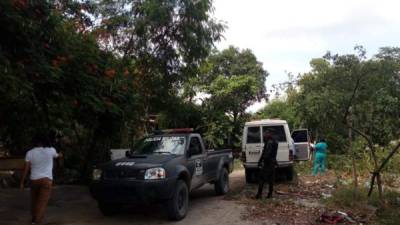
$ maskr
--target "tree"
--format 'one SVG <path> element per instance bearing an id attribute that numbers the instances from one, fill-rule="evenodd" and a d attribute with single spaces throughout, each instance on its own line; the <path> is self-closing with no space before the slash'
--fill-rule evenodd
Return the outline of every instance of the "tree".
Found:
<path id="1" fill-rule="evenodd" d="M 295 107 L 286 101 L 284 100 L 276 99 L 278 100 L 273 100 L 268 103 L 264 108 L 257 112 L 257 113 L 254 118 L 261 119 L 268 119 L 277 118 L 282 119 L 287 121 L 291 129 L 300 127 L 300 122 L 296 116 L 296 114 Z"/>
<path id="2" fill-rule="evenodd" d="M 278 118 L 286 120 L 288 123 L 290 128 L 299 128 L 303 126 L 303 124 L 296 115 L 297 103 L 298 92 L 296 88 L 297 82 L 294 78 L 293 73 L 288 73 L 288 81 L 283 83 L 277 84 L 272 85 L 271 93 L 275 92 L 275 96 L 276 98 L 271 101 L 269 101 L 265 107 L 257 112 L 253 117 L 257 119 L 265 119 Z"/>
<path id="3" fill-rule="evenodd" d="M 246 117 L 246 110 L 253 102 L 265 99 L 265 81 L 268 74 L 263 68 L 261 64 L 250 50 L 240 50 L 232 46 L 220 52 L 216 52 L 210 56 L 203 67 L 206 68 L 199 78 L 202 87 L 202 91 L 210 96 L 203 104 L 207 105 L 214 110 L 227 115 L 230 117 L 232 126 L 229 143 L 236 146 L 238 145 L 238 135 L 241 131 L 241 125 Z"/>
<path id="4" fill-rule="evenodd" d="M 367 141 L 374 167 L 372 172 L 371 183 L 368 196 L 371 196 L 375 181 L 377 180 L 378 192 L 381 202 L 383 201 L 382 189 L 381 172 L 389 161 L 400 148 L 400 142 L 392 148 L 380 164 L 376 153 L 377 149 L 376 144 L 383 145 L 390 149 L 390 142 L 394 139 L 399 139 L 400 133 L 397 128 L 400 124 L 398 120 L 400 113 L 400 94 L 399 90 L 400 86 L 398 57 L 399 53 L 399 49 L 383 48 L 374 61 L 371 61 L 363 66 L 365 69 L 364 76 L 359 75 L 354 85 L 354 88 L 345 113 L 346 118 L 352 111 L 353 107 L 364 108 L 359 112 L 361 121 L 357 124 L 348 124 L 349 128 L 361 136 Z M 367 83 L 371 90 L 376 90 L 373 92 L 364 92 L 363 87 Z M 373 76 L 367 76 L 369 71 Z M 363 96 L 361 101 L 358 96 Z M 370 124 L 365 124 L 366 119 Z"/>
<path id="5" fill-rule="evenodd" d="M 0 139 L 5 146 L 10 149 L 12 154 L 21 155 L 28 149 L 32 137 L 38 132 L 45 132 L 52 130 L 63 135 L 71 141 L 78 143 L 74 151 L 82 157 L 78 166 L 80 170 L 88 171 L 89 164 L 98 155 L 106 156 L 108 148 L 121 140 L 120 135 L 122 129 L 135 112 L 136 97 L 129 65 L 123 64 L 112 54 L 101 50 L 96 40 L 92 34 L 80 30 L 76 25 L 77 17 L 73 16 L 68 5 L 60 5 L 46 1 L 1 1 L 0 6 L 0 22 L 4 25 L 0 28 L 3 35 L 0 40 L 0 68 L 2 72 L 0 88 Z M 71 152 L 66 152 L 67 159 Z"/>
<path id="6" fill-rule="evenodd" d="M 388 156 L 380 164 L 376 152 L 376 146 L 379 145 L 389 149 L 390 141 L 399 139 L 400 133 L 398 129 L 400 123 L 398 119 L 400 114 L 400 94 L 398 50 L 389 48 L 382 49 L 380 53 L 368 61 L 365 56 L 365 51 L 362 47 L 357 46 L 358 55 L 334 55 L 328 54 L 322 59 L 312 61 L 312 71 L 304 75 L 299 82 L 300 90 L 297 99 L 298 103 L 297 112 L 301 119 L 305 120 L 309 127 L 330 138 L 333 148 L 338 148 L 345 145 L 344 141 L 350 128 L 355 133 L 366 140 L 371 154 L 373 169 L 372 173 L 370 195 L 376 178 L 377 179 L 379 195 L 382 196 L 380 173 L 388 161 L 399 148 L 398 144 L 388 152 Z"/>
<path id="7" fill-rule="evenodd" d="M 215 41 L 219 40 L 224 27 L 212 17 L 212 0 L 204 0 L 195 1 L 187 0 L 171 0 L 163 1 L 153 0 L 135 1 L 131 0 L 125 1 L 114 1 L 102 0 L 98 5 L 98 19 L 102 22 L 94 28 L 98 35 L 99 41 L 105 49 L 116 54 L 133 63 L 135 68 L 134 72 L 135 76 L 136 88 L 140 94 L 142 109 L 145 115 L 151 112 L 156 113 L 164 110 L 169 107 L 168 103 L 168 97 L 174 98 L 184 82 L 196 75 L 201 61 L 208 56 Z"/>

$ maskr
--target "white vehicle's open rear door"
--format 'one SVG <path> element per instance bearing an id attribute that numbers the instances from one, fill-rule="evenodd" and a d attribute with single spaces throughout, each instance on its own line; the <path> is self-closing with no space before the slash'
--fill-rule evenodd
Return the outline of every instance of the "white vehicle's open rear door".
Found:
<path id="1" fill-rule="evenodd" d="M 310 160 L 310 152 L 309 139 L 308 130 L 306 129 L 297 129 L 299 130 L 294 130 L 292 133 L 292 139 L 294 140 L 295 150 L 296 151 L 295 160 L 300 161 Z"/>

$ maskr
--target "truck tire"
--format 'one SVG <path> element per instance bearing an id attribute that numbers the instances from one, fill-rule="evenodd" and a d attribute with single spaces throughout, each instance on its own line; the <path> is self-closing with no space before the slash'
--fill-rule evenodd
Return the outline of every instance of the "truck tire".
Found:
<path id="1" fill-rule="evenodd" d="M 174 220 L 179 220 L 183 219 L 186 215 L 188 210 L 189 196 L 189 192 L 187 184 L 182 180 L 178 180 L 174 192 L 173 197 L 167 201 L 167 211 L 169 219 Z"/>
<path id="2" fill-rule="evenodd" d="M 255 170 L 247 169 L 245 169 L 245 173 L 246 183 L 255 183 L 256 181 L 256 177 Z"/>
<path id="3" fill-rule="evenodd" d="M 229 190 L 229 174 L 226 168 L 222 168 L 220 175 L 217 181 L 215 182 L 214 187 L 215 191 L 217 195 L 222 195 L 226 194 Z"/>
<path id="4" fill-rule="evenodd" d="M 101 212 L 104 216 L 112 216 L 118 213 L 119 209 L 119 207 L 118 206 L 114 204 L 110 204 L 102 202 L 98 202 L 98 206 Z"/>
<path id="5" fill-rule="evenodd" d="M 290 166 L 286 168 L 286 180 L 288 181 L 292 181 L 294 177 L 294 170 L 293 166 Z"/>

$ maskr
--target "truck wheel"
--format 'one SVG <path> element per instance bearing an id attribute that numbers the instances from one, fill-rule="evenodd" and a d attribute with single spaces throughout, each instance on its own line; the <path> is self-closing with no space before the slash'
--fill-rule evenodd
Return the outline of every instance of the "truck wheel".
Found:
<path id="1" fill-rule="evenodd" d="M 215 191 L 217 195 L 222 195 L 226 194 L 229 190 L 229 174 L 226 168 L 222 168 L 220 175 L 217 181 L 215 182 L 214 187 Z"/>
<path id="2" fill-rule="evenodd" d="M 246 183 L 255 183 L 256 181 L 255 175 L 255 171 L 254 170 L 246 169 L 245 168 L 245 173 Z"/>
<path id="3" fill-rule="evenodd" d="M 98 206 L 101 212 L 104 216 L 111 216 L 115 215 L 119 211 L 119 207 L 113 204 L 109 204 L 102 202 L 98 202 Z"/>
<path id="4" fill-rule="evenodd" d="M 294 170 L 293 166 L 289 166 L 286 170 L 286 177 L 287 181 L 292 181 L 294 177 Z"/>
<path id="5" fill-rule="evenodd" d="M 174 220 L 180 220 L 184 218 L 186 216 L 188 208 L 189 198 L 189 193 L 187 185 L 183 180 L 178 180 L 176 186 L 174 193 L 172 198 L 167 201 L 167 210 L 169 219 Z"/>

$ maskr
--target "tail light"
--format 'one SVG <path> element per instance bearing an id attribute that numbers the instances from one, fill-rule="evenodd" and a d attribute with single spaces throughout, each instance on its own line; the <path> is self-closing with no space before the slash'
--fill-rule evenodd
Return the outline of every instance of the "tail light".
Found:
<path id="1" fill-rule="evenodd" d="M 291 148 L 289 151 L 289 161 L 293 161 L 294 160 L 294 156 L 293 151 Z"/>

